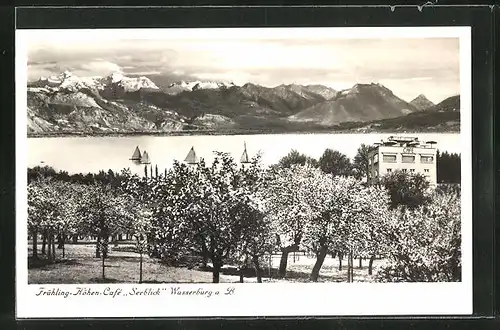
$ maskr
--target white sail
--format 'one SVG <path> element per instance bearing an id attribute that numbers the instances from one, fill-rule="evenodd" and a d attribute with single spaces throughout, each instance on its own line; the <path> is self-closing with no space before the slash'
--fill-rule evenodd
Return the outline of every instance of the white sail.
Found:
<path id="1" fill-rule="evenodd" d="M 136 146 L 136 148 L 131 158 L 131 160 L 140 160 L 141 158 L 141 154 L 140 150 L 138 146 Z"/>
<path id="2" fill-rule="evenodd" d="M 244 150 L 242 155 L 240 159 L 240 162 L 243 163 L 250 163 L 250 161 L 247 151 L 246 146 L 246 142 L 244 145 Z"/>
<path id="3" fill-rule="evenodd" d="M 146 164 L 150 164 L 150 159 L 148 154 L 147 151 L 144 151 L 144 152 L 141 159 L 141 163 Z"/>
<path id="4" fill-rule="evenodd" d="M 189 164 L 196 164 L 198 161 L 198 159 L 194 150 L 194 147 L 192 147 L 189 152 L 184 161 Z"/>

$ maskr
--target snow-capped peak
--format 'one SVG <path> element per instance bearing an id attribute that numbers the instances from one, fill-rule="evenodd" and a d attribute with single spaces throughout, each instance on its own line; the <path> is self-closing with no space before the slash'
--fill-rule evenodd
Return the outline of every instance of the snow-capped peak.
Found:
<path id="1" fill-rule="evenodd" d="M 61 73 L 60 77 L 63 79 L 65 79 L 73 76 L 73 73 L 68 70 L 66 70 L 62 73 Z"/>
<path id="2" fill-rule="evenodd" d="M 101 77 L 79 77 L 75 75 L 68 71 L 66 71 L 61 75 L 62 79 L 61 83 L 58 88 L 64 88 L 75 91 L 84 88 L 94 89 L 95 88 L 99 89 L 102 88 Z"/>
<path id="3" fill-rule="evenodd" d="M 182 81 L 170 84 L 168 88 L 181 88 L 184 90 L 192 91 L 202 89 L 211 89 L 228 88 L 236 85 L 232 82 L 207 81 L 198 80 L 187 82 L 183 80 Z"/>
<path id="4" fill-rule="evenodd" d="M 221 82 L 211 81 L 197 81 L 195 85 L 192 88 L 192 90 L 201 89 L 209 89 L 228 88 L 234 86 L 234 84 L 232 83 Z"/>
<path id="5" fill-rule="evenodd" d="M 94 88 L 98 87 L 99 83 L 99 77 L 79 77 L 70 72 L 71 71 L 66 70 L 60 74 L 48 77 L 41 77 L 38 81 L 45 84 L 52 89 L 58 89 L 62 88 L 74 91 L 78 90 L 82 88 Z"/>
<path id="6" fill-rule="evenodd" d="M 119 72 L 114 72 L 107 77 L 108 82 L 113 84 L 117 84 L 125 89 L 126 92 L 136 91 L 143 88 L 150 89 L 159 89 L 153 81 L 146 77 L 140 76 L 142 77 L 126 77 L 123 73 Z"/>
<path id="7" fill-rule="evenodd" d="M 189 88 L 190 88 L 188 83 L 183 80 L 182 80 L 179 85 L 182 87 Z M 177 84 L 175 83 L 173 84 L 171 85 L 174 86 Z"/>
<path id="8" fill-rule="evenodd" d="M 122 87 L 128 92 L 132 91 L 136 91 L 142 88 L 153 89 L 159 89 L 148 77 L 128 77 L 120 72 L 114 72 L 106 77 L 80 77 L 67 70 L 60 74 L 46 78 L 44 77 L 40 77 L 39 82 L 46 84 L 52 88 L 56 88 L 57 89 L 62 88 L 74 91 L 84 88 L 95 89 L 103 89 L 110 84 L 117 84 Z"/>
<path id="9" fill-rule="evenodd" d="M 112 83 L 117 83 L 121 81 L 124 77 L 123 73 L 119 72 L 113 72 L 113 73 L 109 75 L 110 79 Z"/>

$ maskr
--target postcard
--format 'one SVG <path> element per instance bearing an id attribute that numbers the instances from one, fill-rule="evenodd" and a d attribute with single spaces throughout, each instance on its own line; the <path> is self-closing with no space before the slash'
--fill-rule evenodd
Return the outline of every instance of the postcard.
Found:
<path id="1" fill-rule="evenodd" d="M 18 318 L 157 317 L 464 315 L 472 313 L 471 39 L 470 27 L 282 28 L 16 30 L 16 312 Z"/>

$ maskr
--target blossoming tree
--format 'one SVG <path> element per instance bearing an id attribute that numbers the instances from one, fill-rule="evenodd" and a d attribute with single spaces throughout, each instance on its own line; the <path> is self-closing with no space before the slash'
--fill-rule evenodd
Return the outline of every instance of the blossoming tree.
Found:
<path id="1" fill-rule="evenodd" d="M 387 228 L 385 238 L 388 260 L 388 264 L 377 273 L 377 280 L 395 282 L 460 281 L 461 277 L 461 205 L 459 196 L 454 193 L 435 193 L 428 204 L 412 209 L 401 209 L 398 217 L 394 217 Z"/>

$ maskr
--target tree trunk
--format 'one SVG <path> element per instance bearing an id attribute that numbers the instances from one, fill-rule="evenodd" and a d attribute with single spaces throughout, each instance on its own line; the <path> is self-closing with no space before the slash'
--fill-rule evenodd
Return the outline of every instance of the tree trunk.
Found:
<path id="1" fill-rule="evenodd" d="M 280 249 L 282 254 L 279 268 L 278 275 L 280 278 L 284 278 L 286 276 L 286 272 L 288 260 L 289 253 L 290 253 L 298 251 L 299 246 L 301 239 L 302 238 L 298 237 L 294 239 L 294 244 L 289 246 L 284 247 Z"/>
<path id="2" fill-rule="evenodd" d="M 34 259 L 38 259 L 37 240 L 38 233 L 36 229 L 32 230 L 32 232 L 33 237 L 32 238 L 32 255 Z"/>
<path id="3" fill-rule="evenodd" d="M 359 268 L 362 268 L 362 257 L 359 257 Z"/>
<path id="4" fill-rule="evenodd" d="M 56 248 L 55 241 L 55 235 L 51 234 L 50 237 L 52 244 L 52 260 L 55 261 L 56 259 L 56 251 L 55 246 Z"/>
<path id="5" fill-rule="evenodd" d="M 222 266 L 220 262 L 216 262 L 212 260 L 213 262 L 213 269 L 212 273 L 213 277 L 213 283 L 219 283 L 220 279 L 220 274 L 221 266 Z"/>
<path id="6" fill-rule="evenodd" d="M 102 278 L 104 281 L 105 277 L 105 257 L 103 252 L 102 254 Z"/>
<path id="7" fill-rule="evenodd" d="M 202 267 L 205 268 L 206 268 L 209 260 L 209 252 L 207 248 L 206 244 L 203 240 L 201 243 L 202 251 Z"/>
<path id="8" fill-rule="evenodd" d="M 52 246 L 50 238 L 51 237 L 47 235 L 47 257 L 50 262 L 52 259 Z"/>
<path id="9" fill-rule="evenodd" d="M 351 284 L 353 281 L 353 270 L 354 266 L 353 265 L 354 261 L 354 257 L 352 251 L 349 255 L 349 265 L 348 270 L 350 275 L 349 277 Z"/>
<path id="10" fill-rule="evenodd" d="M 354 256 L 350 257 L 352 258 L 351 265 L 352 265 L 351 270 L 351 279 L 353 283 L 354 281 Z"/>
<path id="11" fill-rule="evenodd" d="M 102 252 L 104 256 L 104 258 L 107 258 L 108 254 L 108 253 L 109 235 L 105 235 L 102 239 Z"/>
<path id="12" fill-rule="evenodd" d="M 327 254 L 327 248 L 326 246 L 322 246 L 318 252 L 316 261 L 311 273 L 310 277 L 310 281 L 317 282 L 319 276 L 319 272 L 324 262 L 325 258 Z"/>
<path id="13" fill-rule="evenodd" d="M 139 283 L 142 283 L 143 277 L 143 255 L 142 250 L 141 248 L 140 257 L 140 272 Z"/>
<path id="14" fill-rule="evenodd" d="M 220 269 L 218 269 L 214 267 L 213 272 L 213 281 L 211 282 L 215 283 L 219 283 L 220 273 Z"/>
<path id="15" fill-rule="evenodd" d="M 254 266 L 257 279 L 258 284 L 259 283 L 262 283 L 262 273 L 259 262 L 258 257 L 253 257 L 252 260 Z"/>
<path id="16" fill-rule="evenodd" d="M 78 235 L 73 235 L 72 240 L 73 244 L 76 244 L 78 241 Z"/>
<path id="17" fill-rule="evenodd" d="M 96 258 L 100 258 L 101 256 L 101 245 L 100 247 L 101 240 L 100 236 L 97 237 L 96 246 L 96 252 L 95 256 Z"/>
<path id="18" fill-rule="evenodd" d="M 372 255 L 370 258 L 368 268 L 368 274 L 371 275 L 372 275 L 373 266 L 373 262 L 375 257 Z"/>
<path id="19" fill-rule="evenodd" d="M 46 253 L 47 234 L 46 231 L 43 231 L 42 236 L 42 248 L 41 253 L 45 255 Z"/>
<path id="20" fill-rule="evenodd" d="M 57 247 L 58 249 L 62 249 L 63 247 L 63 236 L 62 234 L 58 234 L 57 237 L 58 241 L 58 245 Z"/>
<path id="21" fill-rule="evenodd" d="M 51 234 L 49 233 L 47 236 L 47 250 L 48 258 L 51 259 L 53 255 L 54 252 L 52 246 L 53 246 L 52 241 L 53 239 Z"/>
<path id="22" fill-rule="evenodd" d="M 52 233 L 50 233 L 47 235 L 47 239 L 48 253 L 47 252 L 48 259 L 51 263 L 52 262 L 54 261 L 56 257 L 55 254 L 55 245 L 54 238 Z"/>
<path id="23" fill-rule="evenodd" d="M 279 268 L 278 275 L 280 278 L 284 278 L 286 276 L 286 272 L 288 259 L 289 251 L 285 250 L 282 250 L 282 256 L 281 254 L 280 264 Z"/>
<path id="24" fill-rule="evenodd" d="M 342 271 L 342 263 L 343 255 L 340 253 L 338 253 L 339 265 L 338 270 L 341 271 Z"/>
<path id="25" fill-rule="evenodd" d="M 273 256 L 271 252 L 269 255 L 268 275 L 270 279 L 272 276 L 272 256 Z"/>
<path id="26" fill-rule="evenodd" d="M 248 267 L 248 255 L 245 255 L 245 259 L 244 260 L 243 265 L 240 266 L 239 271 L 239 279 L 240 283 L 244 283 L 244 272 Z"/>
<path id="27" fill-rule="evenodd" d="M 349 254 L 347 254 L 347 283 L 351 283 L 351 255 Z"/>
<path id="28" fill-rule="evenodd" d="M 61 244 L 63 252 L 63 256 L 61 257 L 65 258 L 66 256 L 66 247 L 65 249 L 66 241 L 66 234 L 62 234 L 61 237 L 61 241 L 59 243 Z"/>
<path id="29" fill-rule="evenodd" d="M 244 268 L 240 267 L 239 274 L 239 283 L 244 283 L 244 280 L 243 269 Z"/>

